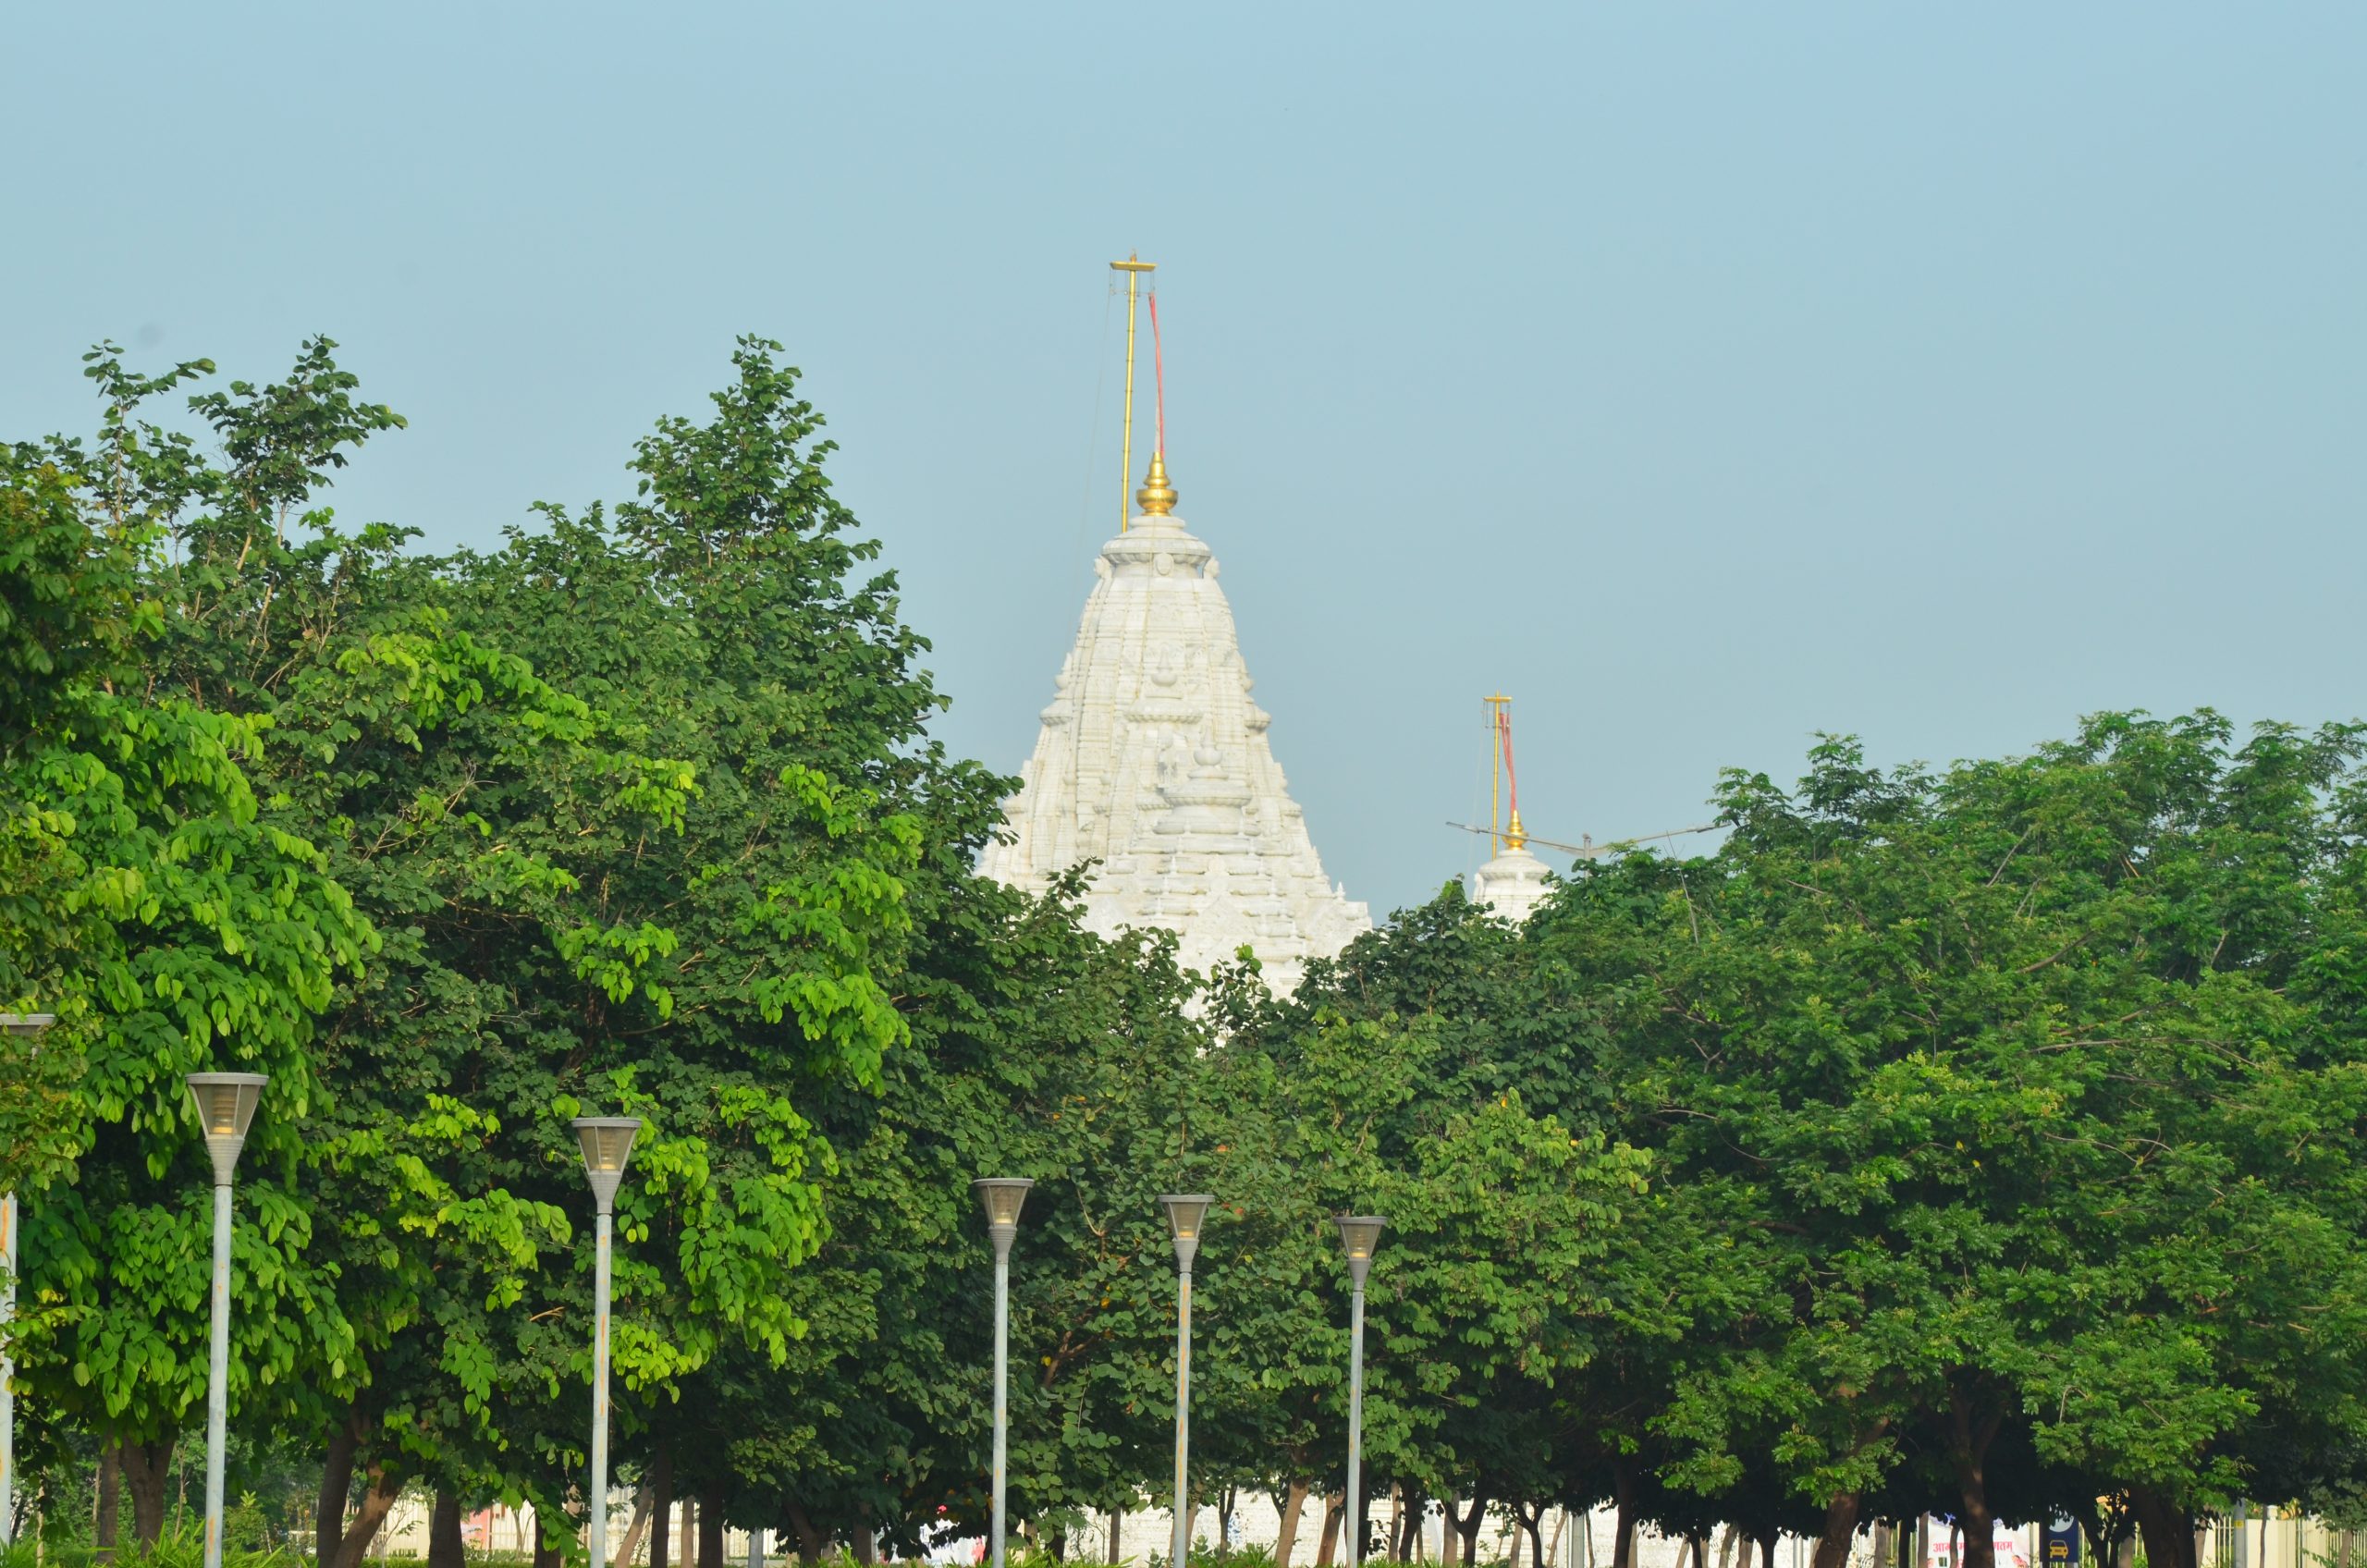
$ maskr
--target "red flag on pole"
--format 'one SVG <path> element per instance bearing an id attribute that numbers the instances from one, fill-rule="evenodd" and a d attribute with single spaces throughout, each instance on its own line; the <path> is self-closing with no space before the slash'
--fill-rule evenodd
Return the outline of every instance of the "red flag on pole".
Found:
<path id="1" fill-rule="evenodd" d="M 1148 295 L 1149 314 L 1154 337 L 1154 357 L 1156 401 L 1155 450 L 1163 458 L 1163 358 L 1161 352 L 1156 291 L 1155 288 Z"/>

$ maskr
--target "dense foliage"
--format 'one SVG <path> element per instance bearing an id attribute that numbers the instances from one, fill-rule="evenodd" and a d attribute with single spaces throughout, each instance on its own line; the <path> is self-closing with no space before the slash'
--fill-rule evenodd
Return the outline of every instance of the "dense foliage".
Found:
<path id="1" fill-rule="evenodd" d="M 1730 774 L 1714 854 L 1588 861 L 1520 928 L 1445 890 L 1271 997 L 1251 962 L 1193 975 L 1163 936 L 1085 931 L 1079 877 L 1035 899 L 973 875 L 1011 781 L 942 753 L 926 728 L 940 704 L 877 550 L 829 489 L 820 421 L 769 343 L 744 340 L 705 420 L 667 419 L 631 455 L 628 500 L 542 511 L 493 551 L 435 557 L 401 528 L 341 526 L 322 497 L 363 444 L 401 427 L 313 341 L 282 381 L 184 393 L 190 431 L 158 411 L 211 365 L 142 377 L 95 349 L 100 430 L 0 450 L 0 1007 L 60 1015 L 0 1076 L 0 1177 L 26 1194 L 19 1448 L 36 1472 L 95 1478 L 97 1533 L 112 1545 L 119 1484 L 145 1544 L 167 1529 L 167 1475 L 204 1396 L 208 1169 L 178 1083 L 193 1068 L 246 1067 L 273 1079 L 239 1176 L 231 1407 L 248 1473 L 318 1476 L 314 1550 L 355 1568 L 406 1487 L 435 1496 L 435 1552 L 457 1562 L 461 1511 L 497 1497 L 536 1505 L 547 1561 L 580 1550 L 591 1305 L 590 1206 L 567 1120 L 594 1110 L 645 1120 L 618 1209 L 615 1468 L 656 1563 L 675 1506 L 696 1500 L 700 1568 L 720 1568 L 724 1523 L 782 1530 L 810 1557 L 975 1529 L 987 1510 L 990 1262 L 967 1182 L 982 1172 L 1035 1177 L 1013 1262 L 1012 1508 L 1054 1551 L 1085 1518 L 1163 1502 L 1173 1412 L 1175 1279 L 1158 1193 L 1218 1194 L 1196 1276 L 1195 1486 L 1209 1506 L 1268 1491 L 1285 1520 L 1276 1557 L 1337 1551 L 1343 1522 L 1347 1301 L 1331 1214 L 1389 1217 L 1368 1297 L 1367 1495 L 1448 1514 L 1450 1556 L 1475 1562 L 1490 1509 L 1543 1561 L 1546 1510 L 1601 1504 L 1674 1534 L 1818 1535 L 1825 1568 L 1872 1519 L 1944 1513 L 1985 1568 L 1991 1521 L 2071 1514 L 2102 1544 L 2138 1531 L 2156 1568 L 2194 1568 L 2194 1518 L 2245 1497 L 2345 1508 L 2367 1476 L 2367 879 L 2359 733 L 2108 714 L 2023 758 L 1884 773 L 1827 741 L 1797 790 Z"/>

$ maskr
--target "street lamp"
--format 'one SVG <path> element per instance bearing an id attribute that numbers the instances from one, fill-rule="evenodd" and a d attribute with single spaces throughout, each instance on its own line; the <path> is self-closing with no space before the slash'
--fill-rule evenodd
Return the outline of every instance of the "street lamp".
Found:
<path id="1" fill-rule="evenodd" d="M 1178 1265 L 1179 1320 L 1175 1459 L 1174 1533 L 1171 1568 L 1187 1568 L 1191 1520 L 1187 1493 L 1192 1268 L 1207 1211 L 1215 1200 L 1211 1194 L 1163 1194 L 1159 1198 L 1166 1212 Z"/>
<path id="2" fill-rule="evenodd" d="M 188 1073 L 186 1081 L 215 1171 L 211 1347 L 209 1363 L 203 1568 L 221 1568 L 223 1501 L 227 1420 L 233 1173 L 268 1076 L 252 1072 L 209 1072 Z"/>
<path id="3" fill-rule="evenodd" d="M 1025 1178 L 981 1178 L 971 1183 L 984 1207 L 995 1252 L 994 1404 L 990 1483 L 991 1494 L 990 1553 L 993 1568 L 1003 1568 L 1006 1538 L 1007 1402 L 1007 1345 L 1009 1256 L 1024 1199 L 1034 1182 Z"/>
<path id="4" fill-rule="evenodd" d="M 1361 1517 L 1361 1423 L 1365 1285 L 1380 1235 L 1388 1222 L 1378 1216 L 1335 1216 L 1346 1254 L 1352 1281 L 1351 1378 L 1344 1521 L 1351 1537 L 1348 1568 L 1360 1568 L 1364 1532 Z"/>
<path id="5" fill-rule="evenodd" d="M 5 1279 L 0 1279 L 0 1546 L 11 1540 L 15 1473 L 13 1455 L 13 1351 L 6 1336 L 13 1318 L 18 1261 L 18 1207 L 15 1194 L 0 1194 L 0 1269 L 5 1269 Z M 53 1013 L 0 1013 L 0 1032 L 12 1036 L 36 1036 L 55 1022 Z"/>
<path id="6" fill-rule="evenodd" d="M 595 1199 L 595 1312 L 594 1351 L 594 1418 L 590 1457 L 591 1476 L 587 1525 L 587 1550 L 590 1568 L 607 1568 L 606 1546 L 607 1462 L 612 1205 L 642 1121 L 637 1118 L 583 1117 L 573 1119 L 588 1182 Z"/>

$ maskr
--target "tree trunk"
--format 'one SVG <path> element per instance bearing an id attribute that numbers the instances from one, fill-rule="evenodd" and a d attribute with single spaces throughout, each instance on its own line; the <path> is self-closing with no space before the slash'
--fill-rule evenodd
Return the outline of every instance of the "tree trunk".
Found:
<path id="1" fill-rule="evenodd" d="M 821 1559 L 826 1543 L 800 1503 L 793 1499 L 786 1505 L 792 1530 L 798 1540 L 801 1562 L 807 1568 L 815 1568 Z"/>
<path id="2" fill-rule="evenodd" d="M 696 1568 L 724 1568 L 724 1517 L 722 1502 L 722 1484 L 718 1481 L 710 1481 L 700 1497 L 697 1513 Z M 858 1562 L 866 1561 L 858 1553 Z"/>
<path id="3" fill-rule="evenodd" d="M 121 1473 L 132 1501 L 134 1545 L 144 1554 L 153 1552 L 164 1531 L 172 1446 L 169 1439 L 161 1441 L 141 1442 L 125 1441 L 119 1445 Z"/>
<path id="4" fill-rule="evenodd" d="M 1777 1544 L 1780 1537 L 1780 1526 L 1771 1525 L 1758 1542 L 1760 1552 L 1760 1568 L 1777 1568 Z"/>
<path id="5" fill-rule="evenodd" d="M 614 1558 L 611 1568 L 627 1568 L 635 1559 L 651 1522 L 655 1489 L 645 1479 L 635 1492 L 632 1514 Z"/>
<path id="6" fill-rule="evenodd" d="M 1427 1498 L 1417 1491 L 1404 1493 L 1396 1537 L 1395 1562 L 1419 1562 L 1423 1542 L 1423 1526 L 1427 1513 Z"/>
<path id="7" fill-rule="evenodd" d="M 1553 1531 L 1545 1547 L 1543 1556 L 1539 1563 L 1540 1568 L 1548 1562 L 1559 1562 L 1564 1533 L 1570 1524 L 1572 1516 L 1570 1509 L 1564 1508 L 1556 1514 Z"/>
<path id="8" fill-rule="evenodd" d="M 1316 1568 L 1331 1568 L 1335 1559 L 1335 1547 L 1340 1534 L 1341 1517 L 1345 1508 L 1344 1494 L 1328 1494 L 1325 1501 L 1324 1520 L 1316 1560 Z"/>
<path id="9" fill-rule="evenodd" d="M 329 1436 L 316 1505 L 314 1562 L 325 1567 L 335 1562 L 343 1538 L 346 1514 L 360 1440 L 359 1417 L 350 1411 Z"/>
<path id="10" fill-rule="evenodd" d="M 876 1535 L 866 1518 L 854 1532 L 852 1546 L 853 1561 L 863 1568 L 871 1568 L 876 1561 Z"/>
<path id="11" fill-rule="evenodd" d="M 1852 1492 L 1837 1493 L 1829 1501 L 1813 1559 L 1813 1568 L 1846 1568 L 1862 1503 L 1859 1494 Z"/>
<path id="12" fill-rule="evenodd" d="M 670 1443 L 661 1439 L 656 1446 L 651 1486 L 653 1490 L 649 1558 L 650 1568 L 668 1568 L 670 1554 L 673 1492 L 673 1468 Z"/>
<path id="13" fill-rule="evenodd" d="M 685 1494 L 679 1511 L 679 1535 L 676 1543 L 676 1560 L 686 1568 L 691 1568 L 695 1560 L 696 1537 L 699 1509 L 695 1497 Z"/>
<path id="14" fill-rule="evenodd" d="M 110 1565 L 114 1562 L 118 1532 L 118 1513 L 121 1489 L 121 1462 L 119 1447 L 114 1440 L 103 1441 L 97 1474 L 93 1522 L 94 1562 Z"/>
<path id="15" fill-rule="evenodd" d="M 533 1568 L 563 1568 L 564 1557 L 560 1535 L 548 1529 L 542 1509 L 537 1509 L 535 1521 Z"/>
<path id="16" fill-rule="evenodd" d="M 1953 1392 L 1950 1403 L 1951 1430 L 1950 1458 L 1960 1500 L 1957 1521 L 1962 1531 L 1964 1554 L 1951 1568 L 1994 1568 L 1994 1518 L 1986 1492 L 1985 1456 L 2003 1421 L 2002 1408 L 1974 1415 L 1968 1397 Z"/>
<path id="17" fill-rule="evenodd" d="M 425 1568 L 465 1568 L 465 1548 L 462 1534 L 462 1511 L 459 1493 L 439 1486 L 435 1492 L 429 1525 Z"/>
<path id="18" fill-rule="evenodd" d="M 2147 1488 L 2132 1488 L 2129 1494 L 2130 1507 L 2137 1520 L 2150 1568 L 2196 1568 L 2197 1554 L 2192 1522 L 2185 1509 L 2162 1493 Z"/>
<path id="19" fill-rule="evenodd" d="M 1304 1481 L 1294 1480 L 1287 1486 L 1280 1512 L 1280 1521 L 1274 1553 L 1275 1568 L 1291 1568 L 1291 1560 L 1301 1516 L 1309 1490 Z M 2347 1560 L 2339 1568 L 2349 1568 Z"/>
<path id="20" fill-rule="evenodd" d="M 1540 1502 L 1531 1507 L 1525 1505 L 1515 1505 L 1515 1517 L 1521 1528 L 1529 1537 L 1532 1558 L 1532 1568 L 1544 1568 L 1544 1555 L 1540 1526 L 1546 1505 Z"/>
<path id="21" fill-rule="evenodd" d="M 1613 1469 L 1615 1511 L 1613 1555 L 1612 1568 L 1633 1568 L 1636 1510 L 1633 1480 L 1625 1464 L 1613 1464 Z M 1821 1562 L 1817 1568 L 1825 1568 Z"/>
<path id="22" fill-rule="evenodd" d="M 1455 1513 L 1455 1502 L 1452 1497 L 1441 1500 L 1441 1568 L 1459 1568 L 1460 1539 L 1453 1523 Z"/>
<path id="23" fill-rule="evenodd" d="M 1110 1513 L 1108 1537 L 1106 1544 L 1106 1562 L 1110 1568 L 1115 1568 L 1121 1562 L 1121 1543 L 1123 1514 L 1122 1510 L 1112 1509 Z M 1285 1561 L 1281 1568 L 1288 1568 Z"/>
<path id="24" fill-rule="evenodd" d="M 1455 1525 L 1461 1535 L 1462 1561 L 1467 1564 L 1476 1564 L 1478 1537 L 1484 1520 L 1488 1499 L 1484 1489 L 1475 1493 L 1468 1515 L 1455 1521 Z"/>
<path id="25" fill-rule="evenodd" d="M 337 1568 L 360 1568 L 369 1547 L 399 1496 L 403 1483 L 400 1475 L 383 1462 L 369 1466 L 367 1486 L 352 1525 L 346 1530 L 330 1562 Z"/>

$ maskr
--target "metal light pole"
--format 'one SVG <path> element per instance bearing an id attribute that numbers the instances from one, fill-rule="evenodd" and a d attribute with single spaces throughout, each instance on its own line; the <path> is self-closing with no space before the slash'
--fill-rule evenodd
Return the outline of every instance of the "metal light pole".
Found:
<path id="1" fill-rule="evenodd" d="M 1343 1244 L 1352 1279 L 1350 1393 L 1344 1525 L 1350 1535 L 1348 1568 L 1360 1568 L 1365 1535 L 1361 1516 L 1361 1425 L 1365 1286 L 1378 1240 L 1387 1222 L 1383 1218 L 1369 1216 L 1335 1216 Z"/>
<path id="2" fill-rule="evenodd" d="M 211 1343 L 208 1386 L 204 1568 L 221 1568 L 228 1361 L 233 1173 L 267 1075 L 240 1072 L 193 1072 L 185 1077 L 215 1171 Z"/>
<path id="3" fill-rule="evenodd" d="M 991 1502 L 990 1550 L 992 1568 L 1004 1568 L 1006 1535 L 1007 1393 L 1009 1256 L 1024 1197 L 1034 1182 L 1027 1178 L 982 1178 L 971 1183 L 983 1204 L 995 1253 L 995 1280 L 992 1454 L 990 1478 Z"/>
<path id="4" fill-rule="evenodd" d="M 593 1372 L 594 1407 L 586 1541 L 590 1568 L 607 1568 L 606 1550 L 612 1225 L 613 1202 L 642 1121 L 637 1118 L 582 1117 L 573 1120 L 589 1183 L 595 1198 L 595 1305 Z"/>
<path id="5" fill-rule="evenodd" d="M 1188 1501 L 1188 1452 L 1192 1268 L 1207 1210 L 1216 1201 L 1211 1194 L 1162 1194 L 1159 1200 L 1167 1214 L 1178 1265 L 1179 1318 L 1175 1460 L 1174 1531 L 1171 1568 L 1187 1568 L 1191 1516 Z"/>
<path id="6" fill-rule="evenodd" d="M 14 1192 L 0 1194 L 0 1269 L 5 1269 L 5 1279 L 0 1279 L 0 1547 L 10 1542 L 15 1474 L 13 1452 L 13 1352 L 7 1338 L 13 1317 L 18 1261 L 18 1205 Z M 55 1023 L 55 1016 L 47 1013 L 27 1014 L 0 1013 L 0 1031 L 13 1036 L 37 1035 Z"/>

